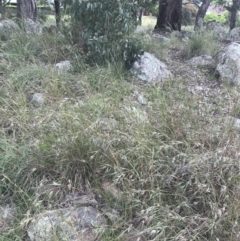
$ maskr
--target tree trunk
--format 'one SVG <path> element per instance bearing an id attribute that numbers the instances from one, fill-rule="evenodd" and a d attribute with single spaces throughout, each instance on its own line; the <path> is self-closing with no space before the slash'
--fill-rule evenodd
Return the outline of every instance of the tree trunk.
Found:
<path id="1" fill-rule="evenodd" d="M 226 9 L 230 12 L 230 30 L 231 30 L 236 27 L 237 19 L 238 11 L 240 7 L 240 1 L 238 0 L 233 0 L 232 2 L 232 6 Z"/>
<path id="2" fill-rule="evenodd" d="M 36 0 L 17 0 L 17 14 L 18 18 L 29 18 L 35 22 L 36 22 L 37 18 L 37 7 Z"/>
<path id="3" fill-rule="evenodd" d="M 203 21 L 205 16 L 211 0 L 204 0 L 200 8 L 199 9 L 196 17 L 194 30 L 197 31 L 201 30 L 201 29 L 203 25 Z"/>
<path id="4" fill-rule="evenodd" d="M 55 9 L 56 25 L 59 30 L 60 21 L 61 17 L 60 12 L 60 0 L 54 0 Z"/>
<path id="5" fill-rule="evenodd" d="M 159 3 L 159 12 L 157 20 L 157 25 L 156 23 L 155 29 L 165 30 L 169 30 L 170 27 L 170 31 L 175 30 L 181 31 L 182 11 L 182 0 L 160 0 Z"/>
<path id="6" fill-rule="evenodd" d="M 6 0 L 0 0 L 0 7 L 1 19 L 5 19 L 6 15 L 6 6 L 5 8 L 6 4 Z"/>

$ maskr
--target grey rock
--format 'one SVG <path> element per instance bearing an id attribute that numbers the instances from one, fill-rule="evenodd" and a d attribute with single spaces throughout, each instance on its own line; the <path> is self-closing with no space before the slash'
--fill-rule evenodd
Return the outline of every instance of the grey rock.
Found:
<path id="1" fill-rule="evenodd" d="M 25 18 L 24 21 L 24 27 L 27 34 L 34 34 L 41 35 L 43 33 L 43 29 L 40 23 L 39 22 L 35 22 L 32 20 L 28 18 Z"/>
<path id="2" fill-rule="evenodd" d="M 164 42 L 166 42 L 170 41 L 170 39 L 158 33 L 154 33 L 153 32 L 152 37 L 160 40 Z"/>
<path id="3" fill-rule="evenodd" d="M 146 33 L 145 29 L 141 26 L 138 25 L 134 32 L 134 33 L 139 34 L 145 34 Z"/>
<path id="4" fill-rule="evenodd" d="M 69 71 L 73 70 L 73 66 L 71 65 L 70 61 L 66 60 L 68 61 L 62 61 L 56 64 L 55 67 L 56 69 L 64 71 Z"/>
<path id="5" fill-rule="evenodd" d="M 13 20 L 10 19 L 6 20 L 0 21 L 0 36 L 2 40 L 8 40 L 11 35 L 16 33 L 16 32 L 20 31 L 20 28 L 18 26 Z"/>
<path id="6" fill-rule="evenodd" d="M 134 95 L 133 93 L 134 98 L 136 98 L 136 100 L 137 100 L 139 104 L 143 105 L 147 105 L 147 101 L 138 91 L 134 91 Z"/>
<path id="7" fill-rule="evenodd" d="M 206 24 L 206 30 L 212 32 L 213 32 L 217 35 L 220 40 L 224 40 L 226 36 L 226 31 L 224 27 L 221 23 L 214 21 L 212 21 Z"/>
<path id="8" fill-rule="evenodd" d="M 233 42 L 240 41 L 240 27 L 237 27 L 233 29 L 226 35 L 225 40 L 229 42 Z"/>
<path id="9" fill-rule="evenodd" d="M 12 227 L 17 215 L 16 211 L 16 207 L 12 205 L 7 204 L 5 205 L 0 206 L 0 234 L 2 234 L 12 228 Z"/>
<path id="10" fill-rule="evenodd" d="M 195 32 L 191 31 L 186 31 L 182 30 L 184 31 L 174 31 L 172 32 L 172 36 L 177 37 L 182 39 L 185 38 L 192 38 L 195 34 Z"/>
<path id="11" fill-rule="evenodd" d="M 226 118 L 227 123 L 231 124 L 231 125 L 237 129 L 240 129 L 240 119 L 233 117 L 230 116 Z"/>
<path id="12" fill-rule="evenodd" d="M 43 94 L 39 93 L 34 93 L 36 94 L 33 94 L 31 102 L 36 106 L 42 106 L 44 103 L 45 99 Z"/>
<path id="13" fill-rule="evenodd" d="M 208 67 L 209 66 L 213 66 L 215 62 L 213 58 L 211 56 L 207 55 L 200 55 L 202 56 L 198 56 L 191 59 L 185 62 L 189 65 L 192 66 L 200 66 L 204 67 L 204 66 Z"/>
<path id="14" fill-rule="evenodd" d="M 159 83 L 163 81 L 163 80 L 172 76 L 171 72 L 168 70 L 166 65 L 155 57 L 155 56 L 147 52 L 145 52 L 133 65 L 131 72 L 139 79 L 146 82 L 153 83 Z"/>
<path id="15" fill-rule="evenodd" d="M 55 210 L 47 211 L 35 216 L 28 227 L 27 232 L 29 237 L 31 241 L 48 241 L 54 238 L 60 238 L 65 241 L 94 241 L 98 233 L 99 228 L 103 229 L 107 222 L 105 217 L 94 207 L 89 206 L 87 207 L 81 207 L 61 209 Z"/>
<path id="16" fill-rule="evenodd" d="M 219 52 L 218 57 L 216 71 L 219 75 L 220 76 L 220 80 L 227 83 L 240 85 L 240 44 L 233 42 L 232 42 L 224 48 Z"/>

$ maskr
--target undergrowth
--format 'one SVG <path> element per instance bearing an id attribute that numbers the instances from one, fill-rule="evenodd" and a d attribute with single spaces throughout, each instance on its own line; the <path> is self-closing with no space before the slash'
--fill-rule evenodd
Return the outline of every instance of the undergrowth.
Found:
<path id="1" fill-rule="evenodd" d="M 18 217 L 12 228 L 0 236 L 0 240 L 26 240 L 26 226 L 32 215 L 50 207 L 57 208 L 62 197 L 67 193 L 92 189 L 100 191 L 106 204 L 119 210 L 121 217 L 118 225 L 109 226 L 101 240 L 126 240 L 127 233 L 148 240 L 190 240 L 203 241 L 228 240 L 235 241 L 239 240 L 239 137 L 235 129 L 221 118 L 229 111 L 238 116 L 239 109 L 236 104 L 229 109 L 229 103 L 238 98 L 238 92 L 233 92 L 231 88 L 223 87 L 223 92 L 234 94 L 227 100 L 215 96 L 219 103 L 218 117 L 212 114 L 217 106 L 200 95 L 195 95 L 188 91 L 186 80 L 179 78 L 166 80 L 161 86 L 152 86 L 145 84 L 140 84 L 125 71 L 122 65 L 118 63 L 101 66 L 87 66 L 77 55 L 73 48 L 60 37 L 50 35 L 20 38 L 14 38 L 4 44 L 1 55 L 0 110 L 0 184 L 1 204 L 12 203 L 17 206 Z M 215 42 L 199 35 L 185 44 L 186 57 L 206 53 L 207 45 L 214 46 Z M 70 73 L 60 72 L 53 68 L 54 62 L 73 58 L 78 64 L 75 72 Z M 120 191 L 122 196 L 114 197 L 103 192 L 101 185 L 105 180 L 113 183 Z M 139 105 L 132 96 L 135 90 L 141 92 L 149 102 L 146 106 Z M 36 107 L 31 100 L 33 93 L 42 93 L 45 99 L 44 105 Z M 144 39 L 146 49 L 150 52 L 154 52 L 161 47 L 169 47 L 155 42 L 151 48 L 151 39 Z M 54 185 L 54 192 L 37 195 L 41 186 Z M 167 57 L 166 50 L 157 51 L 157 55 Z M 215 46 L 210 50 L 215 52 Z"/>

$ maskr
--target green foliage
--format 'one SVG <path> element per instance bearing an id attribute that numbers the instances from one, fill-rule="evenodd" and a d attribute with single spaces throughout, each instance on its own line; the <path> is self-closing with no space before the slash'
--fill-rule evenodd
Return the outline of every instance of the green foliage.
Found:
<path id="1" fill-rule="evenodd" d="M 73 42 L 77 42 L 85 51 L 87 48 L 88 58 L 91 62 L 102 63 L 108 61 L 117 61 L 123 54 L 119 51 L 122 49 L 119 45 L 126 35 L 128 35 L 136 24 L 134 13 L 137 7 L 137 4 L 132 4 L 125 0 L 103 1 L 103 2 L 95 0 L 87 1 L 70 1 L 66 1 L 67 7 L 67 11 L 71 16 L 71 24 L 73 33 L 72 36 L 76 35 Z"/>
<path id="2" fill-rule="evenodd" d="M 219 22 L 223 24 L 226 24 L 228 21 L 228 13 L 229 15 L 228 11 L 224 11 L 222 15 L 219 15 L 215 13 L 211 13 L 207 14 L 206 15 L 204 19 L 204 22 L 207 23 L 213 21 Z"/>

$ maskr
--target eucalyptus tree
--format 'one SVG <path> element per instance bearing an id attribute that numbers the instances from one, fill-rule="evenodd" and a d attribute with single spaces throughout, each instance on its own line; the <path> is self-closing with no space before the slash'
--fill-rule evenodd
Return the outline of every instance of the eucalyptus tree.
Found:
<path id="1" fill-rule="evenodd" d="M 206 14 L 208 8 L 210 4 L 211 0 L 203 0 L 203 1 L 200 7 L 199 8 L 196 18 L 195 23 L 194 30 L 197 31 L 201 30 L 201 29 L 203 25 L 203 21 Z"/>
<path id="2" fill-rule="evenodd" d="M 17 14 L 18 18 L 24 19 L 22 18 L 27 18 L 31 19 L 36 22 L 37 18 L 37 5 L 36 0 L 17 0 Z"/>
<path id="3" fill-rule="evenodd" d="M 231 30 L 236 27 L 237 20 L 238 14 L 238 12 L 240 8 L 240 0 L 232 0 L 232 4 L 230 5 L 231 4 L 226 4 L 225 7 L 230 13 L 230 30 Z"/>
<path id="4" fill-rule="evenodd" d="M 159 3 L 159 12 L 155 29 L 166 30 L 171 30 L 169 31 L 176 30 L 181 31 L 182 13 L 182 0 L 160 0 Z"/>
<path id="5" fill-rule="evenodd" d="M 65 11 L 71 16 L 71 29 L 70 29 L 73 40 L 79 47 L 88 59 L 98 63 L 102 63 L 106 61 L 116 61 L 121 58 L 127 59 L 129 56 L 129 50 L 134 58 L 137 54 L 138 48 L 136 48 L 134 41 L 131 41 L 129 35 L 137 24 L 134 14 L 139 4 L 137 1 L 125 0 L 113 0 L 109 1 L 95 0 L 65 0 L 63 3 L 66 7 Z"/>

